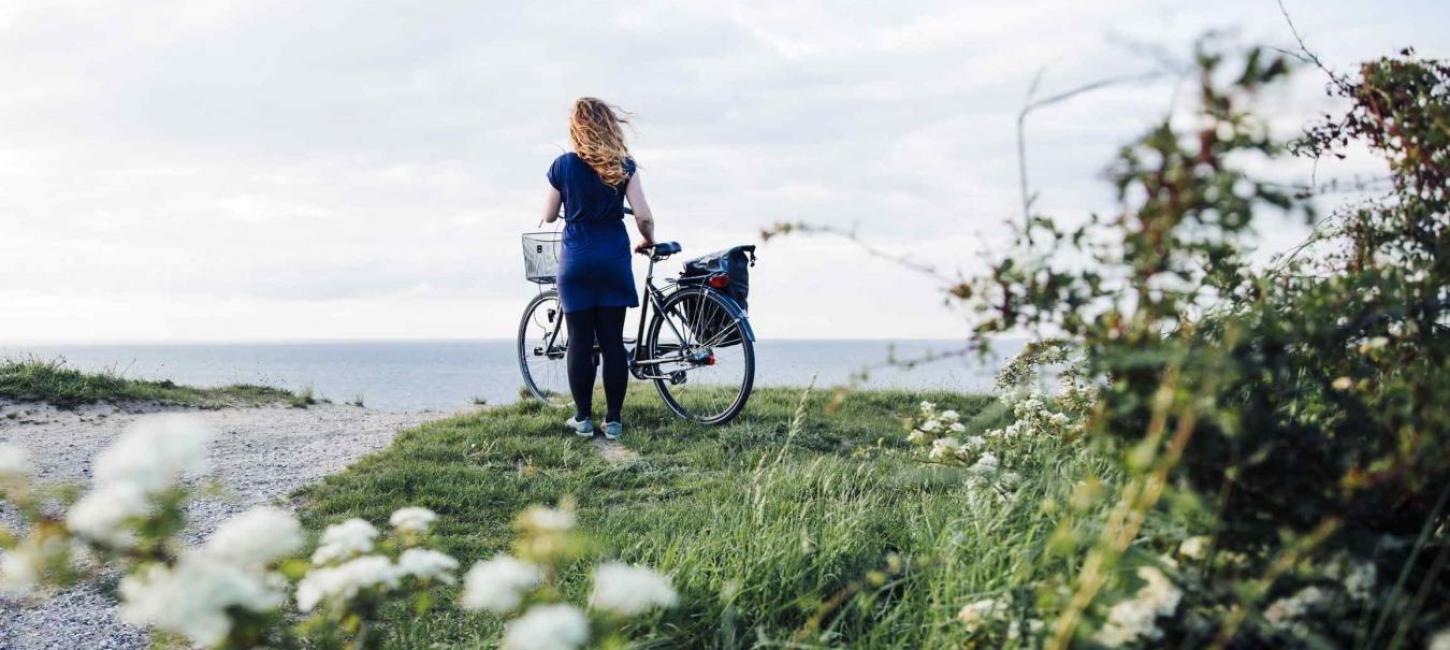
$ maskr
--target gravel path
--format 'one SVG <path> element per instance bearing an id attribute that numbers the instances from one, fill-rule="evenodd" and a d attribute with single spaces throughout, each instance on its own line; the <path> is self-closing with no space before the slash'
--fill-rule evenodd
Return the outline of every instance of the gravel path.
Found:
<path id="1" fill-rule="evenodd" d="M 446 415 L 434 412 L 410 413 L 380 412 L 352 406 L 324 404 L 302 409 L 275 406 L 190 412 L 212 426 L 215 435 L 210 454 L 212 473 L 229 490 L 227 496 L 196 502 L 189 511 L 195 540 L 209 534 L 221 520 L 254 505 L 270 503 L 311 482 L 342 469 L 361 456 L 389 444 L 395 432 Z M 130 405 L 124 408 L 101 405 L 65 411 L 41 405 L 0 400 L 0 441 L 19 443 L 31 451 L 40 481 L 88 481 L 92 457 L 111 442 L 126 426 L 147 414 L 169 410 L 156 405 Z M 144 631 L 119 621 L 109 599 L 91 588 L 75 588 L 38 600 L 18 600 L 0 596 L 0 650 L 140 649 L 148 647 L 149 637 Z M 0 512 L 0 523 L 13 527 L 16 522 L 13 513 Z"/>

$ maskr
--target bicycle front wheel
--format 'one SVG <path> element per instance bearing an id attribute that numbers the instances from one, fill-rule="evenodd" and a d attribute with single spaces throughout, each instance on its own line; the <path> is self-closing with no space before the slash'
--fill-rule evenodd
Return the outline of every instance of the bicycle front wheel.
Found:
<path id="1" fill-rule="evenodd" d="M 541 294 L 528 304 L 521 320 L 518 333 L 518 355 L 525 391 L 528 395 L 554 406 L 564 406 L 571 403 L 568 381 L 566 356 L 568 335 L 561 303 L 557 291 L 551 290 Z"/>
<path id="2" fill-rule="evenodd" d="M 647 358 L 639 361 L 641 374 L 652 380 L 665 403 L 677 416 L 708 425 L 724 424 L 738 415 L 746 404 L 753 386 L 755 363 L 753 345 L 736 313 L 733 302 L 716 291 L 704 288 L 689 288 L 672 293 L 653 316 L 647 329 L 644 349 Z"/>

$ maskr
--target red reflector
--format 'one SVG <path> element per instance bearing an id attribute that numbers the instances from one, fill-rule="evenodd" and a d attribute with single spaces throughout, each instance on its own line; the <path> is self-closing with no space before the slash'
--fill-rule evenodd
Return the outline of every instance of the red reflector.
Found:
<path id="1" fill-rule="evenodd" d="M 716 357 L 712 351 L 706 359 L 706 365 L 711 366 L 716 365 Z"/>
<path id="2" fill-rule="evenodd" d="M 708 280 L 708 284 L 713 288 L 720 289 L 730 285 L 730 280 L 728 276 L 723 274 L 717 274 L 711 276 Z"/>

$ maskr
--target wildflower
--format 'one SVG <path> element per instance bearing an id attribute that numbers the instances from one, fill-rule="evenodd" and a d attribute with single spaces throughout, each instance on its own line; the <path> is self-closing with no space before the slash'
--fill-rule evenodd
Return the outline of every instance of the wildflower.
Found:
<path id="1" fill-rule="evenodd" d="M 1008 603 L 1005 596 L 991 599 L 982 599 L 968 604 L 961 609 L 956 617 L 965 624 L 969 632 L 974 632 L 980 629 L 985 625 L 998 618 L 1006 610 Z"/>
<path id="2" fill-rule="evenodd" d="M 1070 422 L 1070 417 L 1064 413 L 1057 412 L 1059 413 L 1053 413 L 1049 418 L 1052 424 L 1059 427 L 1066 427 Z"/>
<path id="3" fill-rule="evenodd" d="M 1205 554 L 1210 540 L 1207 536 L 1194 536 L 1183 540 L 1178 549 L 1178 554 L 1190 560 L 1202 560 Z"/>
<path id="4" fill-rule="evenodd" d="M 1169 581 L 1156 567 L 1144 566 L 1137 569 L 1137 576 L 1145 582 L 1133 598 L 1122 600 L 1111 607 L 1104 625 L 1094 635 L 1093 640 L 1108 647 L 1117 647 L 1134 642 L 1141 638 L 1156 639 L 1162 637 L 1162 632 L 1156 625 L 1156 618 L 1174 613 L 1181 599 L 1183 593 Z"/>
<path id="5" fill-rule="evenodd" d="M 968 449 L 980 449 L 986 447 L 986 439 L 981 436 L 973 436 L 966 439 L 964 447 Z"/>
<path id="6" fill-rule="evenodd" d="M 593 577 L 594 587 L 589 603 L 591 607 L 608 611 L 623 616 L 635 615 L 656 607 L 673 607 L 679 598 L 672 586 L 670 578 L 647 568 L 613 562 L 597 566 Z"/>
<path id="7" fill-rule="evenodd" d="M 1378 337 L 1373 337 L 1360 344 L 1359 351 L 1363 353 L 1383 348 L 1389 343 L 1389 338 L 1382 336 L 1376 336 Z"/>
<path id="8" fill-rule="evenodd" d="M 543 506 L 533 505 L 528 508 L 519 515 L 519 524 L 523 527 L 537 531 L 554 532 L 564 532 L 573 528 L 576 522 L 575 514 L 571 510 L 548 508 Z"/>
<path id="9" fill-rule="evenodd" d="M 978 459 L 968 470 L 978 474 L 990 474 L 996 472 L 999 467 L 999 460 L 995 455 L 990 452 L 984 452 Z"/>
<path id="10" fill-rule="evenodd" d="M 1337 378 L 1332 382 L 1332 386 L 1335 390 L 1342 391 L 1348 391 L 1353 385 L 1353 380 L 1347 376 L 1342 376 Z"/>
<path id="11" fill-rule="evenodd" d="M 184 636 L 198 646 L 219 646 L 230 633 L 232 622 L 228 609 L 238 608 L 256 612 L 266 612 L 280 607 L 286 598 L 281 587 L 286 583 L 267 579 L 263 576 L 200 554 L 192 553 L 183 556 L 174 567 L 155 565 L 123 579 L 119 587 L 122 600 L 120 611 L 122 619 L 137 625 L 148 625 Z"/>
<path id="12" fill-rule="evenodd" d="M 965 425 L 960 422 L 952 422 L 948 428 L 951 432 L 956 433 L 964 433 L 966 429 Z"/>
<path id="13" fill-rule="evenodd" d="M 1445 628 L 1435 633 L 1430 639 L 1427 645 L 1427 650 L 1450 650 L 1450 628 Z"/>
<path id="14" fill-rule="evenodd" d="M 242 567 L 260 567 L 296 553 L 302 549 L 304 542 L 303 532 L 300 524 L 290 513 L 274 507 L 257 507 L 224 521 L 202 546 L 200 551 L 214 558 Z"/>
<path id="15" fill-rule="evenodd" d="M 89 540 L 124 548 L 134 543 L 134 532 L 123 527 L 135 520 L 147 516 L 151 511 L 151 506 L 142 490 L 133 484 L 122 483 L 93 490 L 73 505 L 67 513 L 65 522 L 71 531 Z"/>
<path id="16" fill-rule="evenodd" d="M 306 613 L 324 601 L 345 602 L 353 599 L 363 590 L 380 586 L 390 588 L 397 586 L 403 574 L 385 556 L 369 555 L 356 558 L 335 566 L 313 569 L 298 583 L 296 594 L 298 608 Z"/>
<path id="17" fill-rule="evenodd" d="M 1301 618 L 1313 607 L 1324 601 L 1326 597 L 1325 592 L 1317 587 L 1311 586 L 1300 590 L 1290 597 L 1277 600 L 1266 609 L 1264 615 L 1265 619 L 1275 626 L 1283 626 L 1295 619 Z"/>
<path id="18" fill-rule="evenodd" d="M 907 434 L 907 441 L 913 444 L 921 444 L 925 442 L 926 438 L 926 433 L 918 429 L 914 429 Z"/>
<path id="19" fill-rule="evenodd" d="M 125 484 L 133 485 L 148 495 L 156 494 L 172 485 L 186 473 L 204 471 L 207 463 L 206 455 L 210 434 L 204 423 L 192 417 L 175 414 L 152 416 L 137 420 L 108 448 L 96 456 L 94 466 L 94 482 L 97 487 Z"/>
<path id="20" fill-rule="evenodd" d="M 933 461 L 940 461 L 954 458 L 960 455 L 962 451 L 962 445 L 958 439 L 951 437 L 934 439 L 928 455 L 929 459 Z"/>
<path id="21" fill-rule="evenodd" d="M 948 409 L 940 413 L 940 418 L 947 422 L 955 422 L 959 421 L 960 417 L 959 413 L 955 410 Z"/>
<path id="22" fill-rule="evenodd" d="M 522 600 L 522 592 L 538 585 L 543 579 L 543 573 L 538 566 L 501 553 L 488 561 L 476 563 L 465 576 L 461 605 L 464 609 L 489 611 L 498 614 L 504 614 L 518 607 Z"/>
<path id="23" fill-rule="evenodd" d="M 52 537 L 38 538 L 32 535 L 7 552 L 0 552 L 0 594 L 26 594 L 40 584 L 44 569 L 54 556 L 65 551 L 62 540 Z"/>
<path id="24" fill-rule="evenodd" d="M 934 413 L 936 408 L 936 404 L 932 402 L 928 401 L 922 401 L 920 404 L 920 409 L 923 414 L 929 415 Z"/>
<path id="25" fill-rule="evenodd" d="M 589 641 L 590 627 L 588 618 L 574 606 L 566 604 L 535 605 L 524 614 L 507 625 L 500 646 L 505 650 L 573 650 L 582 646 Z"/>
<path id="26" fill-rule="evenodd" d="M 398 531 L 421 534 L 428 532 L 432 524 L 437 518 L 437 514 L 427 508 L 417 507 L 405 507 L 394 512 L 388 522 Z"/>
<path id="27" fill-rule="evenodd" d="M 923 432 L 932 433 L 939 431 L 942 427 L 942 422 L 934 418 L 925 420 L 919 427 Z"/>
<path id="28" fill-rule="evenodd" d="M 402 553 L 398 559 L 397 564 L 398 570 L 405 575 L 410 575 L 423 580 L 437 580 L 442 583 L 452 585 L 456 580 L 452 572 L 458 568 L 459 564 L 457 560 L 446 554 L 428 549 L 410 548 Z"/>
<path id="29" fill-rule="evenodd" d="M 319 546 L 312 556 L 312 563 L 318 565 L 327 564 L 370 552 L 373 548 L 373 541 L 379 534 L 376 528 L 365 520 L 354 518 L 341 523 L 329 526 L 323 532 Z"/>
<path id="30" fill-rule="evenodd" d="M 30 454 L 25 448 L 18 445 L 7 443 L 0 443 L 0 477 L 21 477 L 28 476 L 32 470 Z"/>

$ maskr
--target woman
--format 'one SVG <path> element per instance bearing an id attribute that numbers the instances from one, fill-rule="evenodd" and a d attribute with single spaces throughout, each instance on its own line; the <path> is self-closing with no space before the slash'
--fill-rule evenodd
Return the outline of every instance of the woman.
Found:
<path id="1" fill-rule="evenodd" d="M 603 430 L 607 439 L 617 439 L 622 431 L 620 412 L 626 391 L 629 370 L 622 338 L 626 308 L 638 306 L 631 264 L 629 238 L 624 222 L 623 201 L 627 196 L 642 238 L 633 251 L 645 254 L 654 244 L 652 214 L 646 202 L 635 164 L 624 141 L 621 124 L 628 123 L 612 107 L 599 99 L 587 97 L 575 101 L 570 122 L 570 139 L 574 150 L 556 158 L 546 174 L 551 186 L 545 210 L 544 222 L 555 222 L 563 204 L 565 224 L 557 282 L 569 336 L 566 360 L 569 384 L 577 412 L 564 424 L 581 436 L 590 437 L 594 432 L 591 415 L 595 370 L 592 354 L 596 341 L 601 349 L 606 406 Z"/>

